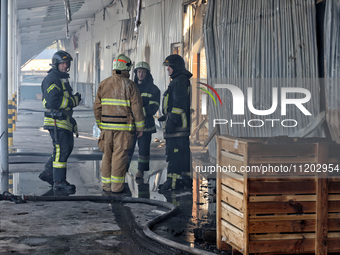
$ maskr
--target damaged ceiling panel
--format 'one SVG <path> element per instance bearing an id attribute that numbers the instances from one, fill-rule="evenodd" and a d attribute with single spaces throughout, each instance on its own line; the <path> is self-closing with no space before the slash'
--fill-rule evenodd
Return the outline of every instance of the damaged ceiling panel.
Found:
<path id="1" fill-rule="evenodd" d="M 102 0 L 98 1 L 86 0 L 18 0 L 17 3 L 19 34 L 22 46 L 21 65 L 25 63 L 43 50 L 57 40 L 62 40 L 73 35 L 80 27 L 84 25 L 87 19 L 93 18 L 96 12 L 111 4 L 114 0 Z M 70 22 L 66 21 L 66 6 L 69 6 Z"/>

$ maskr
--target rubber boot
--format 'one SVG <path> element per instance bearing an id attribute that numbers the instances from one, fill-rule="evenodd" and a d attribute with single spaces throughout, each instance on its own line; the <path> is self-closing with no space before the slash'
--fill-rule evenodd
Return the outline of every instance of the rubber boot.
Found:
<path id="1" fill-rule="evenodd" d="M 43 181 L 47 182 L 48 183 L 52 186 L 54 185 L 53 176 L 52 172 L 51 174 L 50 174 L 45 171 L 43 171 L 43 172 L 39 174 L 39 178 Z"/>
<path id="2" fill-rule="evenodd" d="M 176 188 L 187 189 L 192 189 L 192 178 L 189 176 L 182 176 L 181 179 L 177 180 L 177 181 L 179 185 L 178 186 L 176 182 Z"/>
<path id="3" fill-rule="evenodd" d="M 170 177 L 168 177 L 166 181 L 163 184 L 159 185 L 159 193 L 161 193 L 162 195 L 162 193 L 172 189 L 172 178 Z"/>
<path id="4" fill-rule="evenodd" d="M 143 184 L 144 178 L 143 180 L 144 174 L 144 172 L 140 170 L 139 169 L 135 175 L 135 180 L 138 185 Z"/>
<path id="5" fill-rule="evenodd" d="M 53 170 L 53 174 L 54 182 L 53 189 L 59 191 L 69 191 L 71 192 L 75 190 L 76 189 L 75 185 L 71 184 L 66 181 L 66 168 L 54 168 Z"/>
<path id="6" fill-rule="evenodd" d="M 44 171 L 39 174 L 39 178 L 43 181 L 47 182 L 48 183 L 49 183 L 52 187 L 54 183 L 53 178 L 53 165 L 52 167 L 53 158 L 51 157 L 47 162 L 45 165 L 44 170 Z"/>

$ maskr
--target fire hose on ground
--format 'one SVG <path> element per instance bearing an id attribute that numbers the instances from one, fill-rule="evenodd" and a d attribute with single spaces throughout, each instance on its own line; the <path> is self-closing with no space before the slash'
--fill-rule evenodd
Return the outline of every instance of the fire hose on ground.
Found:
<path id="1" fill-rule="evenodd" d="M 163 214 L 156 217 L 152 220 L 148 222 L 144 225 L 143 230 L 144 234 L 151 239 L 164 245 L 186 252 L 193 254 L 206 255 L 211 255 L 215 253 L 213 253 L 195 248 L 187 246 L 165 238 L 158 235 L 151 231 L 151 228 L 156 224 L 166 219 L 171 216 L 176 212 L 178 208 L 173 204 L 162 201 L 154 200 L 143 198 L 138 198 L 119 196 L 46 196 L 24 195 L 14 195 L 8 192 L 4 192 L 3 194 L 0 194 L 0 201 L 5 200 L 11 201 L 17 204 L 20 203 L 25 203 L 28 201 L 35 201 L 33 202 L 42 201 L 48 201 L 52 202 L 61 201 L 84 201 L 108 203 L 141 203 L 163 207 L 170 210 Z"/>

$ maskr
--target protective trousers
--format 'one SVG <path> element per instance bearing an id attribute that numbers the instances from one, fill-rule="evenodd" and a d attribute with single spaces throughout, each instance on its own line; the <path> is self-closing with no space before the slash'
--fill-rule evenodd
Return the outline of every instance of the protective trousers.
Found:
<path id="1" fill-rule="evenodd" d="M 187 175 L 187 174 L 191 172 L 191 159 L 189 143 L 189 139 L 190 138 L 187 136 L 182 137 L 166 138 L 166 160 L 168 163 L 167 171 L 168 169 L 168 174 L 175 174 L 173 173 L 180 175 L 184 173 Z"/>
<path id="2" fill-rule="evenodd" d="M 118 192 L 122 192 L 124 188 L 125 176 L 127 168 L 128 160 L 128 153 L 132 146 L 133 142 L 133 133 L 126 131 L 106 130 L 102 130 L 99 143 L 101 148 L 103 149 L 102 166 L 101 165 L 102 184 L 103 190 L 107 191 Z"/>
<path id="3" fill-rule="evenodd" d="M 191 169 L 191 157 L 189 143 L 189 139 L 188 135 L 183 137 L 167 138 L 166 141 L 166 160 L 168 163 L 167 169 L 168 171 L 167 178 L 167 182 L 171 181 L 171 188 L 171 189 L 175 189 L 179 188 L 183 186 L 191 187 L 191 181 L 190 177 Z M 170 185 L 170 184 L 169 183 L 165 186 Z"/>
<path id="4" fill-rule="evenodd" d="M 61 130 L 57 130 L 57 137 L 55 137 L 55 132 L 53 129 L 49 129 L 49 132 L 52 139 L 53 147 L 53 153 L 52 155 L 45 165 L 45 169 L 44 171 L 48 176 L 53 175 L 53 182 L 61 182 L 66 180 L 67 161 L 73 149 L 74 145 L 74 138 L 72 133 L 68 131 Z"/>
<path id="5" fill-rule="evenodd" d="M 137 139 L 137 135 L 134 135 L 133 145 L 131 149 L 130 151 L 129 149 L 129 163 L 127 169 L 129 169 L 129 165 L 131 161 L 132 157 L 134 153 L 136 143 L 138 143 L 138 149 L 139 147 L 138 154 L 138 170 L 143 171 L 147 171 L 149 170 L 150 152 L 150 148 L 152 133 L 150 133 L 144 132 L 142 136 L 141 137 Z"/>

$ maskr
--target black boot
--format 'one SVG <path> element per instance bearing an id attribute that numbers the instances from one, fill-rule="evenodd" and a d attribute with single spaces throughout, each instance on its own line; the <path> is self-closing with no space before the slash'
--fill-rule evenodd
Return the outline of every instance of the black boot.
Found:
<path id="1" fill-rule="evenodd" d="M 46 170 L 44 171 L 43 172 L 39 174 L 39 178 L 43 181 L 47 182 L 48 183 L 49 183 L 52 187 L 54 183 L 53 180 L 53 175 L 51 172 L 50 174 L 46 172 Z"/>
<path id="2" fill-rule="evenodd" d="M 68 183 L 65 179 L 64 181 L 58 182 L 54 182 L 53 190 L 54 188 L 54 190 L 63 191 L 75 191 L 76 187 L 75 185 Z"/>
<path id="3" fill-rule="evenodd" d="M 56 190 L 74 191 L 76 189 L 75 185 L 71 184 L 66 181 L 66 168 L 54 168 L 53 170 L 54 184 L 53 189 Z"/>
<path id="4" fill-rule="evenodd" d="M 192 178 L 188 176 L 184 175 L 186 176 L 181 176 L 181 179 L 177 180 L 176 185 L 176 190 L 177 188 L 182 189 L 192 189 Z"/>
<path id="5" fill-rule="evenodd" d="M 166 181 L 163 184 L 159 185 L 159 193 L 162 193 L 172 189 L 172 178 L 170 177 L 168 177 Z"/>

